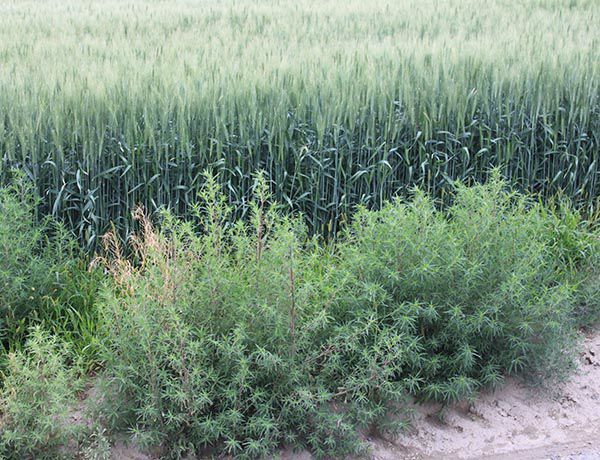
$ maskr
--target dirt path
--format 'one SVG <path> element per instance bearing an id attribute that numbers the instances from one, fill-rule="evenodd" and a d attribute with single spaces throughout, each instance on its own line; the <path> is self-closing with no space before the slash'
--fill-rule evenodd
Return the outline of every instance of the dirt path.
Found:
<path id="1" fill-rule="evenodd" d="M 414 429 L 390 442 L 372 441 L 373 458 L 382 460 L 395 459 L 531 459 L 572 459 L 583 460 L 600 459 L 600 333 L 596 332 L 586 338 L 581 356 L 578 373 L 563 385 L 545 392 L 533 390 L 515 382 L 509 382 L 501 389 L 493 393 L 484 393 L 470 406 L 466 404 L 447 410 L 442 423 L 437 415 L 438 408 L 433 405 L 419 406 L 416 410 Z"/>

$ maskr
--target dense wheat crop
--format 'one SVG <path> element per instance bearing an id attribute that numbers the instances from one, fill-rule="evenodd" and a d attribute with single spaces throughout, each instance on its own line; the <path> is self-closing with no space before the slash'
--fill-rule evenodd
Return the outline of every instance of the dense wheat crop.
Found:
<path id="1" fill-rule="evenodd" d="M 72 224 L 82 240 L 91 246 L 112 219 L 123 234 L 130 231 L 132 207 L 140 203 L 152 210 L 165 205 L 182 214 L 196 198 L 204 169 L 215 171 L 239 214 L 244 213 L 255 170 L 266 170 L 275 199 L 305 213 L 312 230 L 333 231 L 358 202 L 374 206 L 416 184 L 441 197 L 449 178 L 484 179 L 493 164 L 520 187 L 547 195 L 562 191 L 590 209 L 600 193 L 600 9 L 596 0 L 438 0 L 319 0 L 234 0 L 126 0 L 4 0 L 0 6 L 0 177 L 6 178 L 10 167 L 19 166 L 31 176 L 44 199 L 44 210 Z"/>

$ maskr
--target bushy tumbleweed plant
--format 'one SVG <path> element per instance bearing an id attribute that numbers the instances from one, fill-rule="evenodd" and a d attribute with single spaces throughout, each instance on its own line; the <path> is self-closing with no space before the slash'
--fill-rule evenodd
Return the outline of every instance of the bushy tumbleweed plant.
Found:
<path id="1" fill-rule="evenodd" d="M 410 201 L 395 200 L 378 211 L 360 210 L 339 243 L 325 245 L 310 237 L 299 219 L 283 216 L 271 202 L 266 181 L 259 175 L 249 221 L 229 224 L 229 207 L 214 178 L 209 175 L 192 224 L 165 214 L 158 229 L 141 209 L 135 213 L 141 230 L 131 242 L 135 262 L 125 258 L 117 235 L 106 236 L 103 265 L 114 281 L 102 291 L 102 316 L 105 332 L 102 421 L 113 430 L 130 430 L 138 444 L 159 447 L 164 458 L 180 458 L 186 455 L 227 455 L 256 458 L 271 454 L 284 444 L 311 450 L 318 457 L 339 457 L 364 451 L 358 433 L 378 433 L 406 426 L 402 403 L 409 397 L 448 404 L 473 397 L 482 387 L 499 385 L 507 374 L 522 374 L 543 378 L 557 376 L 569 366 L 579 289 L 592 278 L 578 273 L 579 267 L 590 265 L 594 252 L 585 242 L 595 240 L 582 222 L 564 225 L 565 213 L 551 212 L 532 198 L 508 190 L 496 172 L 487 184 L 468 187 L 457 183 L 452 206 L 441 211 L 427 194 L 417 191 Z"/>
<path id="2" fill-rule="evenodd" d="M 66 345 L 37 326 L 31 333 L 24 349 L 10 354 L 8 360 L 8 366 L 0 394 L 0 457 L 10 459 L 41 459 L 74 458 L 82 427 L 70 419 L 71 412 L 76 401 L 76 394 L 80 387 L 81 380 L 77 376 L 77 369 L 68 364 L 70 353 Z"/>

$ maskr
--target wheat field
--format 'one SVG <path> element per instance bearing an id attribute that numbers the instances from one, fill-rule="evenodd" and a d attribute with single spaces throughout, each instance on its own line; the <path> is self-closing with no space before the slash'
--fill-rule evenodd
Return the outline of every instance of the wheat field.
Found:
<path id="1" fill-rule="evenodd" d="M 589 210 L 597 206 L 600 189 L 600 10 L 596 0 L 460 0 L 352 0 L 342 3 L 331 0 L 173 0 L 87 0 L 4 0 L 0 5 L 0 179 L 6 180 L 15 166 L 31 177 L 44 200 L 42 211 L 66 221 L 90 248 L 112 221 L 123 236 L 132 230 L 131 210 L 140 203 L 152 211 L 164 206 L 185 215 L 197 197 L 206 169 L 216 173 L 239 217 L 245 213 L 257 170 L 265 170 L 274 197 L 286 207 L 304 214 L 313 232 L 333 233 L 360 203 L 372 207 L 417 185 L 443 199 L 450 180 L 485 180 L 494 165 L 520 188 L 547 196 L 564 193 Z"/>

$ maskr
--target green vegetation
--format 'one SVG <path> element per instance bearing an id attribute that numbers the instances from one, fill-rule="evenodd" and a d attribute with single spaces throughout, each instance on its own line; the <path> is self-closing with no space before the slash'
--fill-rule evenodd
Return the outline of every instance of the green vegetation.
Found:
<path id="1" fill-rule="evenodd" d="M 482 9 L 479 1 L 404 0 L 387 2 L 352 0 L 339 7 L 337 0 L 260 2 L 256 0 L 144 1 L 8 0 L 0 8 L 0 177 L 16 165 L 30 176 L 43 199 L 43 211 L 65 221 L 92 248 L 112 222 L 123 236 L 134 231 L 130 212 L 140 203 L 152 212 L 165 205 L 179 215 L 190 216 L 206 167 L 215 173 L 239 216 L 246 214 L 255 170 L 265 170 L 275 199 L 290 209 L 303 212 L 311 231 L 326 233 L 337 230 L 359 203 L 374 208 L 415 184 L 435 196 L 445 196 L 450 179 L 485 181 L 490 166 L 496 166 L 521 189 L 551 195 L 559 191 L 591 209 L 596 203 L 600 188 L 599 131 L 600 14 L 595 0 L 493 0 Z"/>
<path id="2" fill-rule="evenodd" d="M 138 439 L 163 448 L 163 455 L 178 457 L 197 451 L 253 457 L 266 455 L 284 442 L 309 449 L 320 457 L 339 456 L 359 449 L 355 426 L 378 431 L 405 426 L 406 417 L 389 426 L 390 413 L 397 413 L 406 396 L 449 403 L 473 397 L 480 387 L 499 384 L 505 375 L 523 372 L 535 378 L 556 376 L 570 367 L 576 320 L 575 308 L 579 286 L 588 282 L 586 269 L 600 246 L 598 235 L 584 231 L 585 225 L 565 209 L 557 215 L 525 196 L 506 191 L 504 182 L 495 177 L 489 184 L 469 188 L 458 184 L 453 205 L 445 211 L 437 211 L 431 199 L 419 191 L 410 202 L 396 201 L 377 211 L 361 210 L 340 243 L 325 248 L 309 237 L 302 222 L 282 216 L 266 203 L 266 185 L 260 177 L 249 224 L 228 225 L 230 210 L 211 177 L 195 214 L 202 230 L 166 215 L 159 232 L 140 213 L 142 232 L 135 244 L 140 265 L 135 267 L 118 255 L 116 236 L 108 237 L 109 268 L 117 284 L 103 291 L 102 316 L 107 329 L 104 355 L 106 392 L 120 396 L 106 399 L 105 412 L 113 429 L 133 429 Z M 600 311 L 598 298 L 586 308 Z"/>
<path id="3" fill-rule="evenodd" d="M 11 185 L 0 189 L 0 330 L 1 348 L 4 352 L 18 350 L 25 342 L 31 325 L 44 323 L 45 327 L 71 343 L 79 357 L 86 357 L 87 367 L 93 367 L 96 353 L 98 327 L 94 303 L 101 276 L 99 272 L 87 269 L 88 262 L 73 238 L 62 225 L 47 219 L 40 223 L 35 219 L 36 206 L 39 200 L 35 198 L 30 182 L 21 174 L 17 174 Z"/>
<path id="4" fill-rule="evenodd" d="M 104 238 L 105 254 L 93 263 L 109 275 L 91 305 L 84 306 L 94 317 L 93 363 L 101 363 L 93 418 L 96 440 L 81 440 L 91 429 L 55 423 L 76 405 L 75 378 L 87 361 L 86 336 L 67 333 L 43 318 L 60 317 L 64 309 L 50 315 L 47 302 L 32 302 L 29 322 L 48 326 L 58 339 L 34 328 L 26 348 L 8 356 L 0 431 L 0 444 L 22 455 L 35 455 L 43 444 L 62 446 L 61 455 L 79 452 L 105 452 L 111 435 L 131 431 L 139 445 L 157 448 L 163 458 L 180 458 L 188 454 L 220 455 L 255 458 L 272 453 L 285 444 L 308 449 L 321 458 L 362 452 L 357 428 L 377 433 L 401 429 L 410 422 L 402 407 L 408 397 L 448 404 L 473 397 L 482 387 L 499 385 L 505 376 L 514 374 L 545 381 L 566 375 L 572 365 L 577 327 L 591 324 L 600 314 L 598 290 L 600 235 L 567 205 L 552 210 L 529 197 L 509 190 L 496 173 L 486 185 L 454 184 L 453 205 L 440 210 L 426 193 L 417 190 L 410 200 L 396 200 L 375 211 L 361 209 L 337 242 L 326 245 L 309 235 L 302 219 L 289 217 L 272 202 L 263 174 L 256 178 L 249 219 L 230 224 L 233 210 L 213 177 L 207 174 L 200 200 L 193 210 L 194 221 L 182 221 L 165 211 L 157 228 L 140 209 L 135 212 L 139 230 L 130 242 L 132 258 L 124 258 L 119 237 L 111 232 Z M 95 271 L 81 272 L 83 290 L 94 285 Z M 58 341 L 74 342 L 75 349 L 66 350 Z"/>
<path id="5" fill-rule="evenodd" d="M 76 375 L 76 368 L 68 366 L 66 361 L 69 353 L 65 346 L 39 328 L 34 328 L 24 350 L 9 355 L 9 369 L 0 394 L 0 406 L 2 410 L 2 416 L 0 424 L 0 454 L 4 458 L 18 458 L 55 459 L 61 457 L 61 451 L 76 440 L 82 428 L 69 420 L 69 406 L 74 400 L 79 381 Z"/>
<path id="6" fill-rule="evenodd" d="M 435 401 L 443 405 L 471 399 L 481 388 L 498 386 L 510 374 L 545 384 L 567 376 L 573 365 L 579 331 L 600 321 L 600 15 L 595 0 L 490 0 L 483 9 L 478 1 L 398 0 L 311 1 L 207 0 L 4 0 L 0 6 L 0 457 L 9 459 L 50 458 L 108 459 L 112 443 L 126 435 L 164 459 L 195 455 L 255 458 L 271 455 L 284 445 L 309 450 L 321 459 L 364 453 L 360 432 L 379 436 L 410 424 L 406 400 Z"/>

